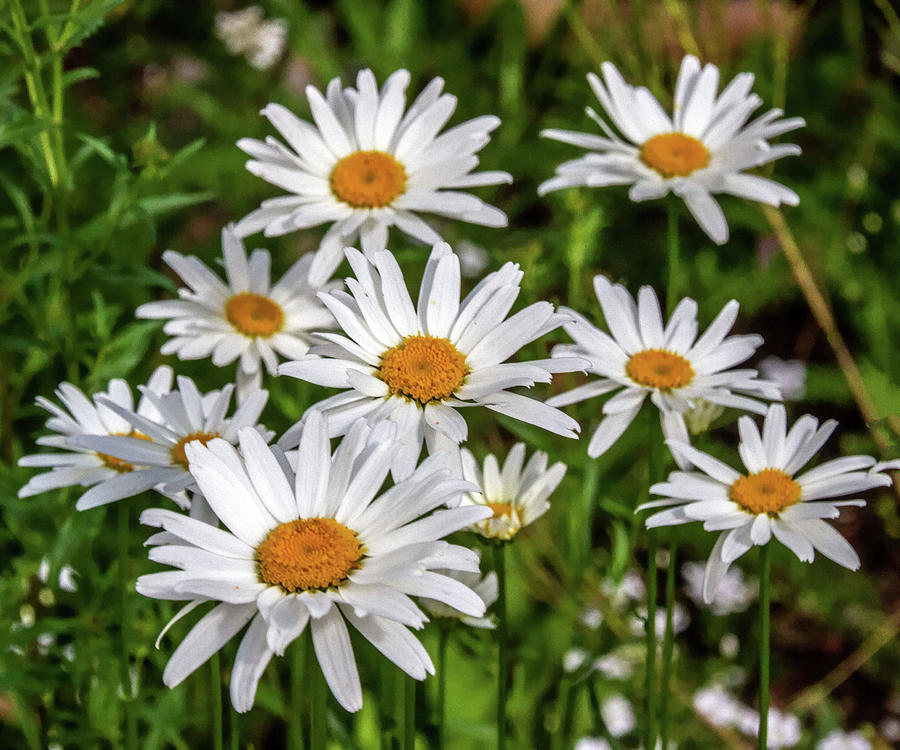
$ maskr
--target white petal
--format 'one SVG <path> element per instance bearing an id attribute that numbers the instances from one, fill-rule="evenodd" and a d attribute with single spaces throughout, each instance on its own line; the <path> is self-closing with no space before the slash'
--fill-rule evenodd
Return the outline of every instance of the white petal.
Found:
<path id="1" fill-rule="evenodd" d="M 244 713 L 252 709 L 259 680 L 270 660 L 273 652 L 267 647 L 266 636 L 267 625 L 261 615 L 257 614 L 244 636 L 237 651 L 230 681 L 230 695 L 233 707 L 239 713 Z"/>
<path id="2" fill-rule="evenodd" d="M 256 606 L 252 603 L 237 605 L 223 603 L 218 605 L 197 622 L 172 655 L 163 673 L 163 682 L 170 688 L 179 684 L 189 675 L 204 663 L 237 633 L 256 613 Z"/>
<path id="3" fill-rule="evenodd" d="M 328 614 L 318 619 L 313 619 L 310 625 L 315 653 L 327 683 L 338 703 L 349 712 L 356 712 L 362 708 L 362 693 L 356 664 L 348 633 L 342 617 L 337 608 L 332 607 Z"/>

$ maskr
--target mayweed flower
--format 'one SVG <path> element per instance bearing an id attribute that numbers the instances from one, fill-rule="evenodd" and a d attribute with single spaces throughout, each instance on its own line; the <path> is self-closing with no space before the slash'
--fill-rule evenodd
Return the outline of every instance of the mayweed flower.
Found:
<path id="1" fill-rule="evenodd" d="M 223 439 L 192 443 L 186 447 L 191 473 L 224 529 L 161 508 L 144 511 L 140 520 L 179 537 L 179 541 L 152 548 L 150 558 L 179 569 L 139 577 L 137 591 L 152 598 L 188 601 L 187 610 L 209 601 L 219 603 L 196 624 L 173 653 L 162 678 L 169 688 L 179 684 L 250 622 L 239 647 L 231 675 L 230 694 L 235 711 L 246 712 L 252 707 L 259 679 L 273 654 L 280 655 L 309 625 L 316 657 L 334 697 L 349 712 L 362 707 L 362 691 L 347 627 L 347 621 L 400 669 L 419 681 L 435 671 L 426 650 L 407 628 L 421 628 L 427 618 L 409 596 L 428 596 L 475 618 L 484 615 L 483 599 L 459 581 L 433 571 L 437 568 L 477 572 L 479 559 L 471 550 L 442 541 L 443 537 L 483 517 L 484 508 L 456 508 L 432 512 L 469 485 L 451 475 L 438 457 L 428 459 L 406 480 L 377 495 L 388 471 L 392 440 L 384 424 L 377 433 L 359 420 L 332 455 L 325 418 L 312 411 L 304 422 L 295 472 L 277 448 L 270 448 L 252 427 L 239 431 L 241 453 Z"/>
<path id="2" fill-rule="evenodd" d="M 776 403 L 767 410 L 761 435 L 752 419 L 744 415 L 737 421 L 741 438 L 739 453 L 747 473 L 743 474 L 718 460 L 682 442 L 668 441 L 670 448 L 701 471 L 671 472 L 667 481 L 653 485 L 650 492 L 666 498 L 643 504 L 636 510 L 672 506 L 647 517 L 647 528 L 702 521 L 706 531 L 722 531 L 708 560 L 703 587 L 703 599 L 709 603 L 731 564 L 753 546 L 767 544 L 773 535 L 804 562 L 812 562 L 815 550 L 850 570 L 858 569 L 860 561 L 850 544 L 831 526 L 821 519 L 838 517 L 841 506 L 865 506 L 863 499 L 830 500 L 891 483 L 886 475 L 866 470 L 875 465 L 875 458 L 859 455 L 833 459 L 803 473 L 797 474 L 824 444 L 838 423 L 831 419 L 820 427 L 814 417 L 804 414 L 787 433 L 785 408 Z"/>
<path id="3" fill-rule="evenodd" d="M 801 152 L 794 144 L 770 144 L 768 140 L 805 125 L 803 118 L 779 119 L 783 113 L 775 108 L 747 124 L 747 120 L 763 101 L 750 91 L 755 76 L 742 72 L 717 96 L 719 69 L 710 63 L 702 68 L 697 58 L 689 55 L 683 59 L 675 89 L 674 112 L 671 119 L 647 88 L 629 86 L 612 63 L 602 63 L 604 82 L 591 72 L 586 78 L 610 120 L 624 139 L 619 137 L 595 111 L 587 107 L 587 113 L 608 136 L 554 129 L 543 130 L 540 135 L 591 150 L 588 155 L 559 165 L 555 176 L 540 185 L 539 194 L 578 185 L 593 187 L 630 184 L 629 198 L 636 202 L 663 197 L 670 192 L 681 198 L 706 234 L 719 245 L 728 240 L 729 231 L 725 216 L 712 194 L 724 193 L 772 205 L 795 205 L 800 201 L 795 192 L 772 180 L 743 171 Z"/>
<path id="4" fill-rule="evenodd" d="M 186 446 L 195 440 L 203 444 L 218 437 L 235 444 L 240 428 L 251 426 L 267 439 L 271 439 L 272 433 L 256 423 L 269 397 L 266 390 L 253 391 L 237 408 L 230 418 L 226 418 L 234 386 L 229 384 L 219 391 L 215 390 L 201 395 L 191 378 L 178 376 L 176 391 L 158 396 L 147 389 L 142 390 L 157 412 L 151 416 L 140 414 L 110 399 L 98 396 L 98 402 L 123 419 L 131 430 L 120 435 L 99 436 L 83 435 L 75 439 L 75 444 L 133 465 L 132 470 L 121 478 L 93 487 L 80 498 L 76 506 L 79 511 L 116 501 L 153 487 L 185 508 L 190 504 L 185 491 L 197 488 L 190 471 Z M 132 483 L 124 483 L 129 476 Z"/>
<path id="5" fill-rule="evenodd" d="M 223 41 L 231 55 L 242 55 L 246 57 L 251 66 L 259 70 L 268 70 L 283 56 L 287 38 L 287 22 L 280 18 L 264 20 L 263 10 L 258 6 L 251 6 L 237 11 L 222 11 L 216 14 L 215 21 L 216 35 Z"/>
<path id="6" fill-rule="evenodd" d="M 19 497 L 27 497 L 53 489 L 72 486 L 101 487 L 109 502 L 133 495 L 151 488 L 157 483 L 153 478 L 141 472 L 134 473 L 135 467 L 126 460 L 77 444 L 77 439 L 83 435 L 143 437 L 136 433 L 130 422 L 102 402 L 104 398 L 129 411 L 134 408 L 133 393 L 125 380 L 115 379 L 108 384 L 108 391 L 97 394 L 90 400 L 77 386 L 63 382 L 56 391 L 61 407 L 42 397 L 37 398 L 36 403 L 51 414 L 45 426 L 57 434 L 39 437 L 36 443 L 60 449 L 65 452 L 27 455 L 18 460 L 21 467 L 50 467 L 50 471 L 34 476 L 18 492 Z M 135 412 L 148 420 L 161 419 L 154 400 L 169 392 L 174 377 L 170 366 L 159 366 L 150 377 Z"/>
<path id="7" fill-rule="evenodd" d="M 460 582 L 476 593 L 484 603 L 486 610 L 498 599 L 498 581 L 496 573 L 492 571 L 482 576 L 481 571 L 459 571 L 438 569 L 434 571 Z M 424 597 L 419 600 L 425 611 L 434 618 L 456 620 L 468 626 L 484 629 L 493 629 L 495 625 L 490 616 L 474 617 L 438 600 Z M 475 553 L 478 558 L 480 568 L 480 554 L 476 549 Z"/>
<path id="8" fill-rule="evenodd" d="M 588 454 L 595 458 L 606 452 L 631 424 L 647 397 L 659 408 L 663 432 L 667 438 L 690 442 L 683 415 L 701 401 L 765 414 L 765 404 L 741 394 L 779 400 L 780 393 L 774 384 L 758 379 L 755 369 L 729 369 L 749 358 L 764 341 L 759 335 L 738 335 L 726 337 L 737 317 L 739 306 L 734 299 L 727 304 L 703 334 L 698 339 L 697 302 L 687 297 L 678 303 L 665 327 L 656 293 L 649 285 L 640 288 L 637 303 L 623 286 L 611 283 L 601 274 L 594 278 L 594 288 L 611 335 L 602 332 L 581 315 L 565 307 L 559 311 L 574 319 L 562 326 L 577 343 L 554 347 L 553 356 L 577 356 L 591 361 L 588 371 L 600 375 L 600 379 L 548 399 L 547 403 L 554 406 L 567 405 L 621 389 L 603 405 L 604 417 L 589 441 Z M 676 460 L 682 468 L 688 468 L 682 455 L 675 455 Z"/>
<path id="9" fill-rule="evenodd" d="M 161 348 L 162 355 L 175 354 L 183 360 L 211 357 L 214 365 L 221 367 L 238 360 L 236 381 L 239 401 L 261 386 L 261 361 L 271 375 L 277 374 L 278 354 L 291 360 L 304 355 L 309 347 L 309 331 L 333 327 L 333 318 L 315 295 L 321 287 L 309 284 L 309 272 L 312 256 L 306 255 L 297 260 L 275 285 L 270 282 L 271 257 L 268 251 L 257 248 L 248 259 L 242 242 L 229 224 L 222 232 L 222 246 L 227 283 L 197 258 L 168 250 L 163 255 L 163 260 L 178 274 L 188 287 L 179 290 L 179 299 L 154 301 L 140 305 L 135 313 L 140 318 L 169 319 L 162 330 L 172 336 Z"/>
<path id="10" fill-rule="evenodd" d="M 492 512 L 492 516 L 474 525 L 472 529 L 486 538 L 507 541 L 511 540 L 521 528 L 528 525 L 544 514 L 549 508 L 548 498 L 563 479 L 567 468 L 563 462 L 557 462 L 548 468 L 547 464 L 548 458 L 544 451 L 536 451 L 525 465 L 525 445 L 517 442 L 510 450 L 501 470 L 496 457 L 492 454 L 486 455 L 481 469 L 472 453 L 465 448 L 461 449 L 463 474 L 464 478 L 478 487 L 478 492 L 463 495 L 462 504 L 487 506 Z"/>
<path id="11" fill-rule="evenodd" d="M 467 438 L 467 425 L 458 408 L 478 405 L 568 437 L 575 437 L 577 423 L 563 412 L 506 389 L 550 381 L 552 373 L 580 369 L 587 363 L 575 358 L 505 363 L 523 346 L 559 326 L 567 317 L 555 313 L 550 302 L 537 302 L 506 318 L 518 294 L 522 273 L 516 264 L 506 263 L 499 271 L 488 274 L 460 303 L 460 261 L 445 242 L 434 246 L 426 266 L 417 306 L 413 305 L 398 263 L 389 251 L 376 252 L 371 261 L 350 247 L 345 252 L 356 277 L 345 280 L 351 294 L 339 291 L 319 295 L 346 334 L 315 333 L 323 343 L 314 345 L 305 357 L 281 365 L 278 372 L 327 387 L 348 389 L 313 406 L 327 413 L 332 436 L 342 435 L 357 418 L 364 417 L 371 422 L 386 418 L 398 424 L 395 449 L 391 457 L 393 475 L 399 479 L 412 473 L 425 439 L 431 451 L 436 442 L 453 447 Z M 278 445 L 286 449 L 296 444 L 296 428 L 283 435 Z"/>
<path id="12" fill-rule="evenodd" d="M 442 92 L 444 80 L 435 77 L 405 112 L 405 92 L 411 77 L 407 70 L 393 72 L 379 92 L 373 72 L 367 69 L 359 72 L 356 87 L 343 89 L 339 77 L 329 82 L 325 97 L 311 85 L 306 90 L 315 125 L 301 120 L 281 105 L 271 103 L 261 111 L 288 142 L 290 149 L 272 137 L 263 142 L 245 137 L 237 145 L 251 157 L 246 169 L 292 194 L 268 200 L 238 223 L 237 230 L 243 237 L 264 229 L 266 236 L 276 236 L 325 223 L 333 223 L 324 236 L 310 273 L 317 282 L 328 278 L 342 259 L 341 250 L 359 240 L 364 253 L 370 257 L 387 246 L 388 228 L 394 225 L 406 235 L 432 245 L 442 237 L 417 214 L 425 212 L 486 226 L 501 227 L 508 225 L 505 213 L 461 189 L 512 182 L 507 172 L 472 173 L 479 163 L 476 153 L 490 141 L 489 133 L 501 123 L 495 115 L 475 118 L 437 135 L 455 110 L 457 98 Z"/>

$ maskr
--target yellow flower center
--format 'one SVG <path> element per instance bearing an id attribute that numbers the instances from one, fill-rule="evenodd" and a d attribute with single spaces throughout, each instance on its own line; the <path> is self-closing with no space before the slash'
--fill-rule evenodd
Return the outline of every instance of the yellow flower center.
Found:
<path id="1" fill-rule="evenodd" d="M 765 514 L 776 515 L 786 508 L 798 502 L 802 492 L 800 485 L 782 470 L 768 468 L 759 472 L 740 477 L 732 485 L 729 491 L 729 497 L 745 511 L 754 514 Z"/>
<path id="2" fill-rule="evenodd" d="M 493 516 L 474 524 L 474 530 L 486 538 L 507 541 L 513 539 L 521 528 L 522 522 L 516 507 L 511 502 L 489 502 L 485 505 L 492 510 Z"/>
<path id="3" fill-rule="evenodd" d="M 449 397 L 460 387 L 469 371 L 465 358 L 448 339 L 425 335 L 414 335 L 407 337 L 398 345 L 386 352 L 382 357 L 378 375 L 388 386 L 391 394 L 404 396 L 424 404 L 433 401 L 439 401 Z"/>
<path id="4" fill-rule="evenodd" d="M 649 349 L 633 354 L 626 365 L 626 373 L 634 382 L 647 387 L 665 391 L 686 386 L 692 381 L 694 374 L 691 364 L 688 360 L 679 354 L 660 349 Z"/>
<path id="5" fill-rule="evenodd" d="M 377 208 L 386 206 L 405 191 L 407 177 L 405 167 L 391 155 L 381 151 L 371 150 L 357 152 L 341 159 L 334 168 L 330 177 L 330 185 L 333 193 L 340 200 L 356 208 Z"/>
<path id="6" fill-rule="evenodd" d="M 125 473 L 133 471 L 134 467 L 131 463 L 111 455 L 97 452 L 97 454 L 107 467 L 121 473 Z M 151 438 L 135 430 L 129 433 L 113 433 L 117 436 L 126 436 L 153 442 Z"/>
<path id="7" fill-rule="evenodd" d="M 710 157 L 708 149 L 700 140 L 685 134 L 676 132 L 661 134 L 653 137 L 644 143 L 640 151 L 640 160 L 666 178 L 687 176 L 696 170 L 706 167 L 709 163 Z"/>
<path id="8" fill-rule="evenodd" d="M 198 441 L 205 446 L 212 439 L 219 437 L 218 433 L 195 432 L 187 435 L 179 440 L 171 450 L 171 455 L 174 462 L 180 464 L 186 469 L 188 468 L 188 460 L 186 456 L 185 446 L 192 441 Z"/>
<path id="9" fill-rule="evenodd" d="M 486 504 L 493 512 L 493 517 L 496 519 L 507 517 L 512 519 L 514 511 L 512 504 L 503 502 L 491 502 Z"/>
<path id="10" fill-rule="evenodd" d="M 331 518 L 307 518 L 283 523 L 273 529 L 256 549 L 259 577 L 267 584 L 280 587 L 290 593 L 309 590 L 321 590 L 342 584 L 353 570 L 360 568 L 359 562 L 364 552 L 355 532 Z"/>
<path id="11" fill-rule="evenodd" d="M 225 313 L 227 320 L 241 333 L 247 336 L 269 337 L 281 330 L 284 323 L 284 312 L 280 306 L 267 297 L 248 292 L 244 292 L 233 296 L 226 302 Z"/>

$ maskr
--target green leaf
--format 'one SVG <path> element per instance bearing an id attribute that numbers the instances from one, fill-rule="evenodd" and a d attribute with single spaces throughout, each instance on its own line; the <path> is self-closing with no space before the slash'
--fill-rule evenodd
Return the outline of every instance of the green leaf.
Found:
<path id="1" fill-rule="evenodd" d="M 122 332 L 103 347 L 98 354 L 96 362 L 91 372 L 90 380 L 93 385 L 102 387 L 112 378 L 124 378 L 138 365 L 145 355 L 153 338 L 152 333 L 159 325 L 154 321 L 142 321 L 132 323 L 125 327 Z"/>
<path id="2" fill-rule="evenodd" d="M 152 196 L 140 199 L 138 203 L 139 208 L 151 216 L 156 216 L 160 214 L 185 208 L 215 199 L 215 193 L 208 191 L 201 191 L 193 193 L 181 193 L 170 195 Z"/>

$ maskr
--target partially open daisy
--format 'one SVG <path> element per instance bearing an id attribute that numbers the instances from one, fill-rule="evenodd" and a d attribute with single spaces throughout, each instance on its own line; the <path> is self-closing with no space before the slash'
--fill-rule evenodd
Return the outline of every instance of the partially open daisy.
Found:
<path id="1" fill-rule="evenodd" d="M 271 136 L 264 142 L 244 137 L 237 145 L 253 158 L 246 163 L 248 171 L 293 194 L 268 200 L 238 223 L 237 230 L 243 237 L 263 229 L 268 237 L 332 222 L 324 236 L 310 274 L 316 283 L 327 279 L 342 259 L 341 248 L 359 242 L 367 256 L 387 246 L 388 227 L 392 226 L 429 245 L 441 240 L 434 228 L 417 216 L 420 211 L 499 228 L 508 224 L 505 213 L 461 189 L 512 182 L 507 172 L 472 173 L 479 163 L 476 153 L 491 140 L 489 135 L 501 122 L 496 116 L 480 116 L 438 134 L 456 109 L 456 96 L 441 93 L 444 80 L 435 77 L 405 112 L 405 92 L 411 78 L 407 70 L 393 72 L 379 92 L 373 72 L 367 69 L 358 73 L 357 88 L 343 88 L 339 77 L 329 82 L 325 97 L 312 85 L 306 90 L 315 125 L 301 120 L 281 105 L 271 104 L 261 110 L 290 145 L 289 149 Z"/>
<path id="2" fill-rule="evenodd" d="M 580 314 L 566 308 L 560 310 L 574 319 L 562 326 L 577 343 L 555 347 L 553 356 L 569 357 L 574 355 L 591 361 L 588 371 L 600 375 L 600 379 L 548 399 L 548 404 L 560 407 L 621 389 L 603 405 L 604 418 L 592 436 L 588 449 L 590 457 L 598 457 L 611 447 L 633 421 L 647 396 L 659 408 L 663 431 L 667 438 L 689 441 L 683 415 L 701 401 L 765 414 L 766 405 L 746 395 L 780 400 L 780 392 L 775 384 L 758 379 L 756 369 L 729 369 L 749 358 L 764 341 L 759 335 L 726 336 L 737 318 L 739 304 L 733 300 L 727 304 L 703 334 L 698 338 L 697 303 L 688 297 L 681 300 L 664 327 L 659 301 L 653 289 L 647 286 L 640 288 L 637 303 L 623 286 L 611 284 L 602 274 L 594 277 L 594 287 L 611 336 L 599 330 Z M 684 469 L 683 458 L 676 454 L 675 458 Z"/>
<path id="3" fill-rule="evenodd" d="M 211 357 L 214 365 L 221 367 L 238 360 L 237 387 L 239 400 L 261 386 L 261 360 L 270 374 L 276 374 L 279 354 L 290 359 L 304 355 L 309 348 L 308 331 L 332 327 L 334 320 L 315 295 L 321 287 L 311 285 L 308 276 L 312 255 L 302 256 L 274 286 L 270 282 L 271 255 L 264 249 L 256 249 L 248 259 L 243 244 L 230 224 L 222 230 L 222 244 L 227 283 L 194 256 L 185 256 L 170 250 L 163 253 L 163 259 L 189 287 L 179 289 L 179 299 L 149 302 L 137 307 L 136 315 L 143 318 L 169 319 L 163 330 L 173 337 L 162 346 L 162 354 L 175 354 L 186 360 Z"/>
<path id="4" fill-rule="evenodd" d="M 237 440 L 238 430 L 251 425 L 268 439 L 274 434 L 256 423 L 268 399 L 268 391 L 258 389 L 247 396 L 230 418 L 226 418 L 234 387 L 231 383 L 220 391 L 212 391 L 202 395 L 191 378 L 178 376 L 176 391 L 158 396 L 144 387 L 143 393 L 156 410 L 156 415 L 145 416 L 104 397 L 98 397 L 98 402 L 123 419 L 131 429 L 123 434 L 103 436 L 83 435 L 73 440 L 75 444 L 133 465 L 132 471 L 89 490 L 80 498 L 76 506 L 79 511 L 113 502 L 152 486 L 184 507 L 190 505 L 185 490 L 197 489 L 189 469 L 186 447 L 193 442 L 205 443 L 220 437 L 234 444 Z"/>
<path id="5" fill-rule="evenodd" d="M 536 451 L 525 465 L 525 445 L 517 442 L 510 450 L 501 469 L 497 458 L 492 454 L 487 455 L 481 469 L 471 452 L 463 447 L 462 452 L 463 477 L 478 487 L 480 492 L 476 494 L 468 493 L 463 497 L 462 505 L 485 505 L 493 512 L 490 517 L 473 525 L 472 529 L 486 538 L 507 541 L 512 540 L 521 528 L 530 524 L 545 513 L 549 508 L 548 498 L 563 479 L 567 466 L 559 461 L 547 468 L 548 457 L 544 451 Z"/>
<path id="6" fill-rule="evenodd" d="M 36 443 L 59 449 L 65 452 L 35 454 L 22 457 L 18 465 L 30 467 L 49 467 L 50 471 L 34 476 L 18 492 L 19 497 L 26 497 L 62 487 L 75 486 L 103 486 L 119 499 L 150 489 L 155 483 L 152 478 L 134 471 L 135 467 L 128 461 L 78 445 L 74 439 L 84 435 L 130 436 L 137 439 L 144 437 L 125 419 L 101 402 L 106 399 L 129 411 L 135 407 L 130 386 L 124 380 L 116 379 L 109 382 L 108 391 L 95 394 L 92 400 L 74 385 L 64 381 L 55 392 L 63 407 L 40 396 L 36 403 L 51 414 L 45 426 L 57 434 L 39 437 Z M 136 413 L 148 419 L 157 420 L 161 417 L 148 394 L 160 397 L 171 389 L 173 373 L 169 366 L 159 366 L 151 376 L 146 386 L 146 393 L 140 400 Z"/>
<path id="7" fill-rule="evenodd" d="M 252 707 L 258 682 L 273 654 L 280 655 L 309 625 L 316 657 L 335 698 L 349 712 L 363 706 L 360 682 L 347 627 L 347 621 L 397 666 L 419 681 L 434 670 L 427 652 L 408 628 L 421 628 L 427 618 L 410 596 L 428 596 L 476 618 L 484 615 L 485 603 L 469 587 L 433 569 L 478 571 L 478 558 L 471 550 L 442 541 L 443 537 L 485 516 L 484 508 L 435 509 L 470 485 L 450 475 L 438 456 L 427 460 L 407 479 L 379 495 L 393 447 L 386 429 L 377 440 L 368 426 L 358 421 L 332 455 L 323 416 L 314 412 L 307 416 L 301 437 L 296 475 L 277 448 L 269 448 L 255 430 L 246 428 L 239 433 L 241 453 L 222 439 L 187 446 L 190 469 L 206 499 L 225 530 L 161 508 L 143 512 L 141 521 L 181 538 L 178 542 L 153 548 L 151 558 L 179 569 L 139 577 L 137 591 L 154 598 L 189 601 L 188 610 L 208 601 L 219 602 L 190 631 L 169 660 L 162 679 L 170 687 L 176 686 L 250 622 L 239 648 L 231 675 L 230 693 L 234 709 L 243 713 Z"/>
<path id="8" fill-rule="evenodd" d="M 482 600 L 487 609 L 498 599 L 498 579 L 496 573 L 492 571 L 482 576 L 480 571 L 442 570 L 434 571 L 458 581 L 474 591 Z M 438 600 L 422 597 L 420 603 L 426 612 L 438 621 L 451 622 L 458 621 L 471 627 L 486 629 L 494 629 L 495 625 L 490 616 L 474 617 L 463 612 Z M 480 563 L 480 554 L 476 549 L 476 554 Z"/>
<path id="9" fill-rule="evenodd" d="M 729 232 L 725 216 L 712 194 L 724 193 L 772 205 L 795 205 L 800 201 L 795 192 L 772 180 L 744 171 L 801 151 L 793 144 L 769 144 L 769 140 L 806 124 L 801 117 L 781 119 L 782 111 L 774 108 L 748 124 L 748 119 L 763 101 L 750 91 L 755 77 L 750 73 L 741 73 L 717 96 L 720 70 L 710 63 L 702 68 L 697 58 L 688 54 L 682 61 L 675 91 L 673 116 L 669 116 L 647 88 L 629 86 L 612 63 L 602 63 L 604 82 L 591 72 L 586 78 L 623 141 L 591 107 L 586 111 L 608 137 L 559 129 L 543 130 L 543 136 L 592 150 L 585 156 L 559 165 L 555 176 L 540 185 L 539 194 L 578 185 L 593 187 L 630 184 L 629 198 L 636 201 L 660 198 L 671 192 L 683 199 L 705 233 L 719 245 L 727 241 Z"/>
<path id="10" fill-rule="evenodd" d="M 586 363 L 576 358 L 551 359 L 506 363 L 521 347 L 559 326 L 567 317 L 556 314 L 549 302 L 537 302 L 506 318 L 518 294 L 522 273 L 513 262 L 488 275 L 460 302 L 460 261 L 446 243 L 438 243 L 428 259 L 416 308 L 413 304 L 396 260 L 388 250 L 375 253 L 371 262 L 351 247 L 345 251 L 356 277 L 345 280 L 351 294 L 339 291 L 320 295 L 346 335 L 315 333 L 323 343 L 314 345 L 306 357 L 280 366 L 279 372 L 320 385 L 349 389 L 314 406 L 327 412 L 332 435 L 341 435 L 360 416 L 373 421 L 389 419 L 398 425 L 397 444 L 392 455 L 392 473 L 399 479 L 409 474 L 416 465 L 424 437 L 431 449 L 435 440 L 454 446 L 467 438 L 467 426 L 458 408 L 478 405 L 568 437 L 575 437 L 577 423 L 559 410 L 506 389 L 550 381 L 552 373 L 583 369 Z M 291 430 L 278 442 L 284 448 L 292 447 L 295 436 Z"/>
<path id="11" fill-rule="evenodd" d="M 798 474 L 824 444 L 838 424 L 832 419 L 819 426 L 817 418 L 805 414 L 786 432 L 786 411 L 781 404 L 772 404 L 767 411 L 761 435 L 751 417 L 742 416 L 738 423 L 741 440 L 738 450 L 746 472 L 740 472 L 683 442 L 668 441 L 672 451 L 680 454 L 700 471 L 672 472 L 667 481 L 651 486 L 651 492 L 666 498 L 641 505 L 637 510 L 666 507 L 646 519 L 647 528 L 701 521 L 706 531 L 723 531 L 714 547 L 706 568 L 703 589 L 704 600 L 711 602 L 717 587 L 731 564 L 753 546 L 767 544 L 773 535 L 805 562 L 812 562 L 815 549 L 844 567 L 855 570 L 859 567 L 859 558 L 848 542 L 831 526 L 821 519 L 838 517 L 840 506 L 865 506 L 863 499 L 828 500 L 891 484 L 886 475 L 870 470 L 877 462 L 870 456 L 855 455 L 829 460 L 808 471 Z"/>

